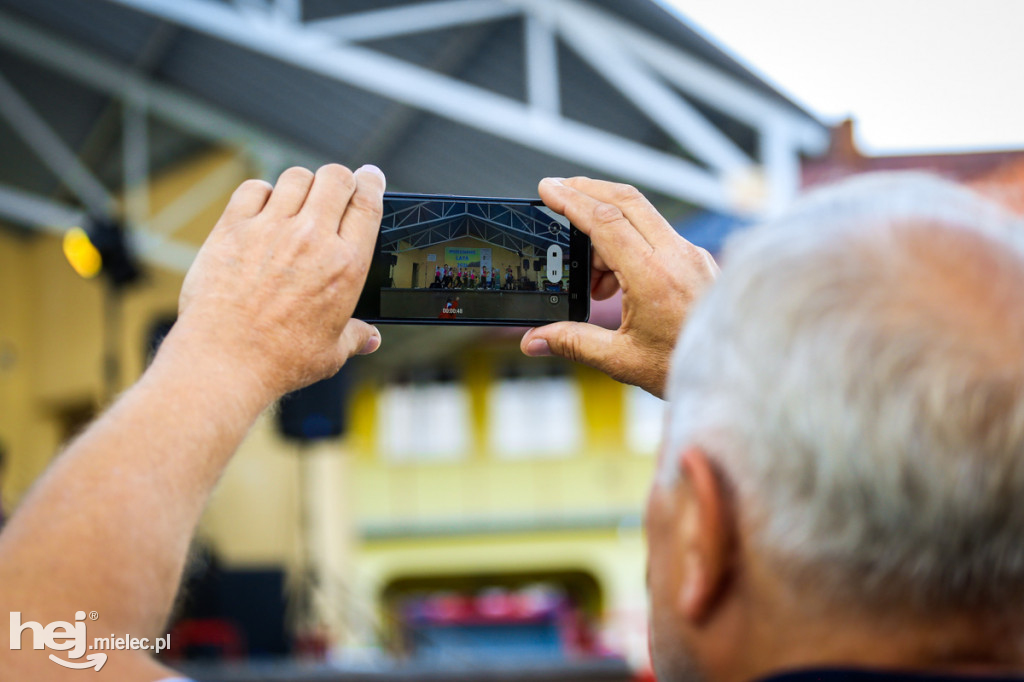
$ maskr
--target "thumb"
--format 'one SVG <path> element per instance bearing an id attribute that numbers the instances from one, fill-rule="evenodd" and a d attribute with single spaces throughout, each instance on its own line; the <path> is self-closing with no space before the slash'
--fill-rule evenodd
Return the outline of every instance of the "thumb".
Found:
<path id="1" fill-rule="evenodd" d="M 555 355 L 586 364 L 606 372 L 610 371 L 610 364 L 615 355 L 615 332 L 591 324 L 576 322 L 559 322 L 527 331 L 521 342 L 521 350 L 528 356 L 540 356 Z"/>
<path id="2" fill-rule="evenodd" d="M 339 349 L 345 359 L 350 358 L 355 355 L 367 355 L 377 350 L 380 346 L 382 341 L 380 333 L 377 328 L 357 319 L 350 319 L 343 331 L 339 340 Z"/>

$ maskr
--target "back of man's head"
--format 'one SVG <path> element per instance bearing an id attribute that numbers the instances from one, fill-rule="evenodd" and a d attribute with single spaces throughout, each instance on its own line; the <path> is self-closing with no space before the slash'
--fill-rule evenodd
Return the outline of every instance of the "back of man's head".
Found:
<path id="1" fill-rule="evenodd" d="M 736 492 L 736 511 L 750 530 L 750 543 L 812 608 L 854 607 L 872 612 L 900 611 L 926 617 L 957 612 L 1017 613 L 1024 590 L 1024 224 L 958 185 L 918 173 L 863 176 L 809 196 L 787 216 L 742 235 L 725 252 L 723 275 L 689 320 L 676 352 L 669 387 L 670 411 L 665 450 L 670 455 L 695 445 L 707 454 Z M 659 478 L 664 483 L 677 475 L 677 459 L 665 456 Z"/>

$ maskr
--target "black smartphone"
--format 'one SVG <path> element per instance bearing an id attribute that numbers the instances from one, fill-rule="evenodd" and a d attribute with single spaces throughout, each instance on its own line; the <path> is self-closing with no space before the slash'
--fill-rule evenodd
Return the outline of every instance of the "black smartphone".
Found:
<path id="1" fill-rule="evenodd" d="M 590 240 L 564 217 L 545 206 L 539 199 L 520 199 L 385 193 L 382 224 L 367 279 L 354 316 L 372 323 L 536 326 L 564 320 L 588 321 L 590 306 Z"/>

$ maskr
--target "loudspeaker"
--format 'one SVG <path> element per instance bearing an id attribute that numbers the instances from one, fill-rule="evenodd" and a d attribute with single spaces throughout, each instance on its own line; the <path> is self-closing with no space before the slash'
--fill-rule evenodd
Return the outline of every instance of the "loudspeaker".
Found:
<path id="1" fill-rule="evenodd" d="M 115 289 L 120 289 L 137 281 L 143 274 L 134 252 L 126 237 L 125 225 L 109 217 L 93 217 L 87 232 L 89 240 L 100 254 L 102 259 L 102 273 Z"/>
<path id="2" fill-rule="evenodd" d="M 306 442 L 329 438 L 337 437 L 343 434 L 346 426 L 344 416 L 349 386 L 347 373 L 343 370 L 336 375 L 289 394 L 281 399 L 278 411 L 278 428 L 285 437 L 302 442 Z"/>
<path id="3" fill-rule="evenodd" d="M 522 269 L 525 271 L 529 271 L 530 267 L 530 260 L 524 258 L 522 263 Z"/>
<path id="4" fill-rule="evenodd" d="M 398 258 L 397 254 L 389 254 L 388 259 L 388 264 L 392 266 L 397 265 L 397 262 Z"/>
<path id="5" fill-rule="evenodd" d="M 535 272 L 539 272 L 543 269 L 543 265 L 542 261 L 538 259 L 533 261 L 533 269 Z"/>

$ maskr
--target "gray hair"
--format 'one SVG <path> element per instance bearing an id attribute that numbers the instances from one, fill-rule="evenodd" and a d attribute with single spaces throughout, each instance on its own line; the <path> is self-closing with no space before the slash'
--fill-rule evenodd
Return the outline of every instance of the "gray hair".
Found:
<path id="1" fill-rule="evenodd" d="M 740 235 L 726 247 L 723 274 L 690 316 L 673 358 L 665 448 L 670 455 L 694 445 L 706 450 L 735 492 L 741 518 L 750 524 L 752 540 L 796 586 L 820 586 L 834 599 L 872 607 L 899 600 L 925 612 L 964 608 L 1020 608 L 1007 598 L 1024 595 L 1024 224 L 961 186 L 921 173 L 865 175 L 808 195 L 785 216 Z M 661 482 L 673 480 L 679 470 L 677 457 L 662 456 Z"/>

